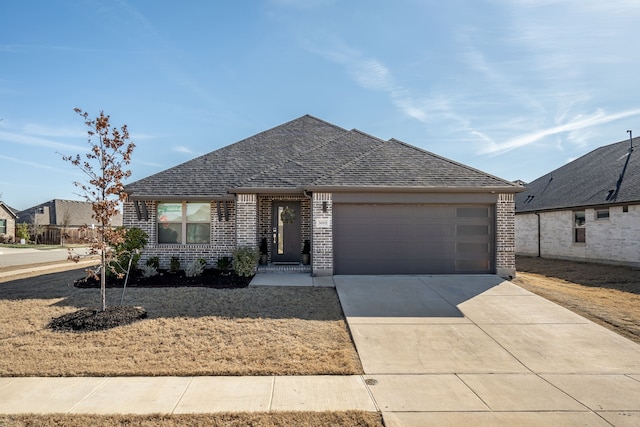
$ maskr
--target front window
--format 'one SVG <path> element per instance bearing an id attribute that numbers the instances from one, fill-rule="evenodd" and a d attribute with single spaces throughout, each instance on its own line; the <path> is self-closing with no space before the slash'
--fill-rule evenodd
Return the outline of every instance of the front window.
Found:
<path id="1" fill-rule="evenodd" d="M 585 226 L 586 222 L 586 218 L 585 211 L 574 211 L 574 243 L 586 243 L 586 230 Z"/>
<path id="2" fill-rule="evenodd" d="M 6 219 L 0 219 L 0 234 L 6 234 Z"/>
<path id="3" fill-rule="evenodd" d="M 206 244 L 210 243 L 210 204 L 206 202 L 160 202 L 158 205 L 158 243 L 165 244 Z"/>

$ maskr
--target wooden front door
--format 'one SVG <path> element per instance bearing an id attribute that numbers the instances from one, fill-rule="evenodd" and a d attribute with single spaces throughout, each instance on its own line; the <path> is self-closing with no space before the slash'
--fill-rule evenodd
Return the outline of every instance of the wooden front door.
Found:
<path id="1" fill-rule="evenodd" d="M 273 216 L 272 219 L 272 258 L 272 262 L 300 262 L 301 256 L 301 203 L 298 201 L 274 201 L 272 207 Z"/>

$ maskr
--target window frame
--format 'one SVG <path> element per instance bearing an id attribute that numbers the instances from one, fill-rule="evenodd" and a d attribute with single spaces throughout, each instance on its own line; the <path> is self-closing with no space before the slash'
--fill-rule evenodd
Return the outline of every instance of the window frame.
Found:
<path id="1" fill-rule="evenodd" d="M 6 234 L 7 230 L 8 223 L 7 219 L 4 218 L 0 218 L 0 234 Z"/>
<path id="2" fill-rule="evenodd" d="M 586 244 L 586 212 L 583 210 L 579 210 L 577 211 L 572 211 L 573 217 L 573 240 L 572 238 L 574 244 Z"/>
<path id="3" fill-rule="evenodd" d="M 594 213 L 595 220 L 600 221 L 605 220 L 609 220 L 610 216 L 610 212 L 609 208 L 605 208 L 601 209 L 596 209 Z"/>
<path id="4" fill-rule="evenodd" d="M 156 242 L 160 245 L 207 245 L 211 244 L 211 233 L 212 211 L 210 202 L 194 201 L 158 201 L 156 209 L 157 214 L 156 223 Z M 180 221 L 175 218 L 165 221 L 161 221 L 162 216 L 160 210 L 162 205 L 180 205 Z M 180 233 L 177 237 L 178 241 L 160 241 L 161 227 L 164 223 L 169 226 L 165 228 L 173 228 L 175 232 L 175 226 L 179 224 Z M 194 211 L 190 211 L 189 205 L 206 205 L 206 219 L 189 218 L 194 216 L 201 207 Z M 206 224 L 206 233 L 199 233 L 196 227 L 191 227 Z M 194 239 L 195 236 L 206 236 L 206 239 L 199 241 Z"/>

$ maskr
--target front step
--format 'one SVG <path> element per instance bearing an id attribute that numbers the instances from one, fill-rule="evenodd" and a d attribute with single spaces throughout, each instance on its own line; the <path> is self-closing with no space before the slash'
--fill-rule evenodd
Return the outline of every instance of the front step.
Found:
<path id="1" fill-rule="evenodd" d="M 272 263 L 265 265 L 258 265 L 257 269 L 257 273 L 311 273 L 311 265 L 305 265 L 301 263 Z"/>

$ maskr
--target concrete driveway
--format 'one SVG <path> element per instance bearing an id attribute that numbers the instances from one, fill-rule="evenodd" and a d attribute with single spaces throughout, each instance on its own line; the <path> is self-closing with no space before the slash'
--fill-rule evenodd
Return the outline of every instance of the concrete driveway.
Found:
<path id="1" fill-rule="evenodd" d="M 640 346 L 592 322 L 494 275 L 474 276 L 334 276 L 334 281 L 365 372 L 370 391 L 383 415 L 386 426 L 501 425 L 537 426 L 541 425 L 640 426 Z"/>

